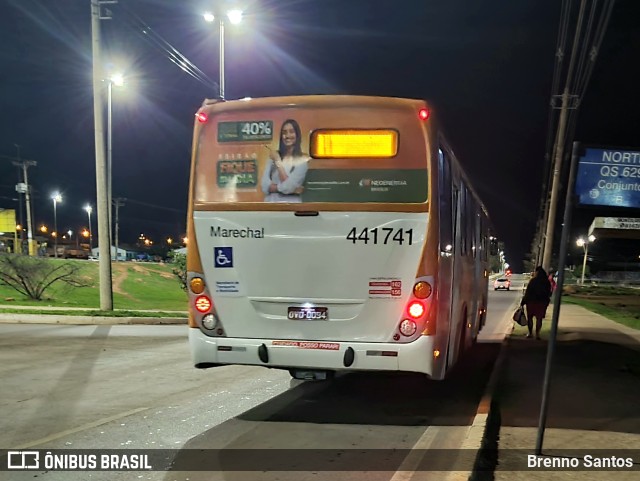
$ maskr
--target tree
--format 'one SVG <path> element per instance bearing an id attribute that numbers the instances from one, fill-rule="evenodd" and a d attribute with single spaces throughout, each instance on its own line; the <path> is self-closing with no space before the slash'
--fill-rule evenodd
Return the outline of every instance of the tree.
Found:
<path id="1" fill-rule="evenodd" d="M 582 276 L 582 265 L 580 264 L 576 265 L 574 270 L 574 274 L 577 278 L 581 278 Z M 591 275 L 591 270 L 589 265 L 587 264 L 585 267 L 584 277 L 589 278 Z"/>
<path id="2" fill-rule="evenodd" d="M 77 276 L 81 265 L 70 262 L 60 262 L 19 254 L 6 254 L 0 254 L 0 284 L 5 285 L 34 300 L 41 300 L 45 291 L 55 283 L 60 282 L 72 287 L 84 287 L 90 285 Z"/>
<path id="3" fill-rule="evenodd" d="M 173 265 L 172 270 L 173 273 L 177 278 L 182 290 L 187 291 L 187 273 L 186 258 L 186 254 L 174 251 L 170 253 L 172 260 Z"/>

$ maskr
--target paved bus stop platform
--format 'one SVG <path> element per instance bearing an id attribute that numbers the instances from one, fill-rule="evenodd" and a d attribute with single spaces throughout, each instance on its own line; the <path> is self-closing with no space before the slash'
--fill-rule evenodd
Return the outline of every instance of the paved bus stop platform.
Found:
<path id="1" fill-rule="evenodd" d="M 482 469 L 476 471 L 471 479 L 524 480 L 623 480 L 640 479 L 640 331 L 624 326 L 576 305 L 563 304 L 560 311 L 557 342 L 552 366 L 546 426 L 541 459 L 561 457 L 565 463 L 580 462 L 580 470 L 561 468 L 550 470 L 534 469 L 527 466 L 528 456 L 535 453 L 548 342 L 548 333 L 539 341 L 526 338 L 527 328 L 516 326 L 505 341 L 503 357 L 500 364 L 481 453 L 477 463 Z M 585 464 L 586 455 L 597 458 L 614 456 L 633 459 L 633 467 L 604 471 Z M 550 326 L 552 309 L 550 305 L 544 325 Z"/>

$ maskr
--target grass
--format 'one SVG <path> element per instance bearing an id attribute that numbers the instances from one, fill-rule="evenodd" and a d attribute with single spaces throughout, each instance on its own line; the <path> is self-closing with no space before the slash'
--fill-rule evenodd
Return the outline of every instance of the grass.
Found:
<path id="1" fill-rule="evenodd" d="M 573 285 L 564 287 L 562 302 L 579 305 L 591 311 L 601 315 L 619 323 L 635 329 L 640 329 L 640 290 L 626 287 L 614 286 L 606 286 L 588 285 L 582 286 Z"/>
<path id="2" fill-rule="evenodd" d="M 175 276 L 171 271 L 171 265 L 145 263 L 120 262 L 112 264 L 112 277 L 114 309 L 134 311 L 146 310 L 177 311 L 187 312 L 187 295 L 181 289 Z M 91 314 L 100 307 L 99 276 L 98 268 L 100 263 L 80 260 L 58 260 L 52 259 L 51 262 L 72 262 L 80 264 L 80 276 L 90 285 L 87 287 L 73 288 L 63 284 L 55 284 L 45 292 L 44 299 L 40 301 L 34 301 L 5 286 L 0 284 L 0 312 L 11 312 L 11 306 L 32 306 L 36 312 L 41 307 L 74 308 L 68 311 L 60 311 L 61 314 L 78 315 L 75 308 L 83 308 L 91 310 Z M 19 312 L 27 313 L 31 311 L 21 310 Z"/>
<path id="3" fill-rule="evenodd" d="M 635 329 L 640 329 L 640 310 L 639 306 L 627 305 L 625 299 L 612 300 L 610 299 L 603 300 L 596 297 L 588 299 L 575 296 L 567 296 L 565 295 L 562 302 L 570 304 L 576 304 L 619 323 Z M 640 298 L 640 293 L 636 294 Z"/>
<path id="4" fill-rule="evenodd" d="M 186 317 L 187 303 L 187 296 L 181 289 L 175 276 L 171 271 L 171 265 L 162 264 L 123 262 L 113 263 L 112 268 L 114 303 L 114 311 L 99 311 L 100 303 L 98 263 L 78 260 L 51 260 L 52 262 L 75 262 L 80 264 L 80 276 L 88 283 L 89 287 L 74 288 L 61 284 L 53 286 L 45 292 L 46 299 L 39 301 L 28 299 L 7 286 L 0 285 L 0 312 L 9 313 L 40 314 L 53 313 L 41 307 L 73 308 L 53 312 L 64 315 L 102 316 L 123 317 Z M 640 290 L 613 286 L 565 286 L 562 302 L 577 304 L 617 322 L 636 329 L 640 329 Z M 543 335 L 548 332 L 550 322 L 544 322 L 542 331 Z M 16 309 L 12 306 L 28 306 L 34 309 Z M 517 326 L 516 330 L 526 332 L 526 327 Z M 165 311 L 180 311 L 183 315 Z M 161 311 L 159 312 L 139 312 L 145 310 Z M 548 311 L 547 321 L 552 313 Z"/>
<path id="5" fill-rule="evenodd" d="M 39 309 L 35 307 L 31 309 L 17 309 L 9 307 L 0 306 L 0 313 L 26 314 L 47 315 L 55 314 L 67 316 L 105 317 L 138 317 L 161 318 L 187 318 L 186 312 L 143 311 L 124 310 L 102 311 L 97 309 L 93 310 L 85 310 L 79 309 L 55 311 Z"/>

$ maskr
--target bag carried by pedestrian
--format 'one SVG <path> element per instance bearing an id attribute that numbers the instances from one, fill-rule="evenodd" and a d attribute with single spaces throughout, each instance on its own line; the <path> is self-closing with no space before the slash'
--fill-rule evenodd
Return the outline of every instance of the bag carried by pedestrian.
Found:
<path id="1" fill-rule="evenodd" d="M 527 326 L 527 319 L 525 311 L 523 306 L 519 306 L 516 310 L 513 315 L 513 319 L 518 325 L 523 326 Z"/>

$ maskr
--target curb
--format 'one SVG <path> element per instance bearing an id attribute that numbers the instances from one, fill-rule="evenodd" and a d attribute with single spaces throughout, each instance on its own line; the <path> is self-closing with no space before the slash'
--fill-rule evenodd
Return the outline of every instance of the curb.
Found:
<path id="1" fill-rule="evenodd" d="M 511 336 L 513 332 L 513 325 L 512 329 L 506 333 L 504 338 L 500 345 L 500 349 L 483 395 L 478 406 L 477 412 L 470 429 L 469 434 L 462 448 L 473 449 L 477 450 L 473 471 L 469 473 L 468 479 L 472 481 L 481 479 L 485 479 L 487 473 L 486 466 L 486 461 L 483 457 L 483 450 L 487 450 L 486 446 L 489 441 L 490 431 L 493 427 L 494 422 L 490 422 L 496 417 L 495 407 L 493 402 L 498 382 L 503 371 L 508 348 L 507 347 Z"/>
<path id="2" fill-rule="evenodd" d="M 71 325 L 183 325 L 187 326 L 188 318 L 183 318 L 140 317 L 117 317 L 95 316 L 81 316 L 50 314 L 20 314 L 12 313 L 10 314 L 0 314 L 0 324 L 48 324 Z"/>
<path id="3" fill-rule="evenodd" d="M 462 450 L 472 450 L 476 452 L 474 465 L 472 471 L 459 472 L 450 474 L 446 481 L 476 480 L 478 473 L 478 467 L 482 465 L 482 450 L 486 443 L 487 433 L 490 426 L 489 420 L 493 417 L 492 409 L 493 399 L 499 379 L 502 373 L 507 351 L 507 345 L 513 329 L 505 334 L 505 337 L 500 344 L 499 352 L 490 375 L 486 386 L 477 408 L 476 414 L 470 426 L 466 438 L 461 447 Z"/>

